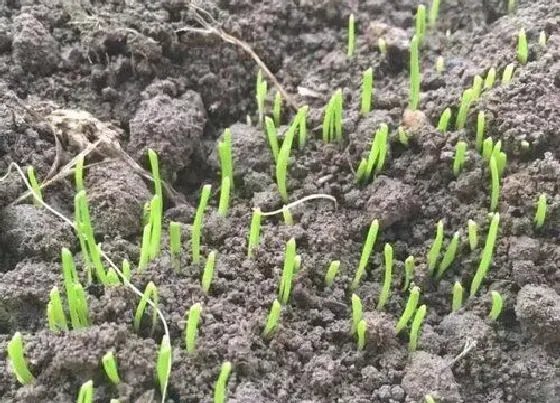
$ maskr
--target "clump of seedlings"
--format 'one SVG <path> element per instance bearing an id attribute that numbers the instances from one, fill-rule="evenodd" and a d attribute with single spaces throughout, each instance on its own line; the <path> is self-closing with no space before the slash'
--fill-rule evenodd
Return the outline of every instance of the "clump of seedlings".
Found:
<path id="1" fill-rule="evenodd" d="M 331 98 L 325 109 L 322 130 L 323 141 L 325 144 L 335 142 L 342 143 L 342 121 L 343 101 L 342 90 L 337 90 Z"/>

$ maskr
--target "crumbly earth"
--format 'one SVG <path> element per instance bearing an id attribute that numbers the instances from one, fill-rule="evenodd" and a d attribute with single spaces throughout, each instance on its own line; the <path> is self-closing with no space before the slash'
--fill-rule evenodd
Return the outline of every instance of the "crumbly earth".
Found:
<path id="1" fill-rule="evenodd" d="M 154 188 L 129 162 L 134 161 L 148 169 L 146 148 L 157 150 L 164 179 L 177 193 L 171 198 L 166 190 L 163 247 L 160 256 L 140 272 L 134 270 L 131 282 L 141 291 L 151 280 L 158 286 L 159 302 L 174 348 L 167 402 L 209 402 L 222 361 L 234 364 L 227 391 L 229 402 L 420 402 L 429 393 L 439 402 L 560 402 L 560 271 L 559 267 L 560 186 L 560 2 L 545 0 L 520 3 L 515 13 L 507 16 L 503 0 L 443 1 L 436 29 L 429 29 L 421 53 L 422 89 L 419 113 L 404 112 L 408 103 L 408 42 L 413 32 L 417 0 L 311 1 L 264 0 L 105 2 L 3 1 L 0 22 L 0 177 L 12 163 L 34 166 L 41 183 L 78 153 L 72 139 L 94 142 L 96 134 L 85 129 L 54 139 L 64 128 L 52 128 L 47 115 L 57 109 L 84 111 L 108 127 L 118 127 L 120 148 L 132 157 L 127 163 L 116 154 L 93 153 L 86 158 L 86 184 L 98 242 L 115 263 L 138 261 L 144 206 Z M 150 402 L 162 400 L 154 366 L 164 330 L 160 321 L 152 330 L 150 308 L 137 332 L 131 323 L 139 298 L 128 288 L 87 286 L 91 328 L 57 335 L 49 331 L 45 312 L 51 287 L 63 289 L 59 255 L 62 246 L 72 249 L 83 284 L 85 279 L 78 241 L 68 226 L 45 209 L 34 207 L 30 198 L 17 200 L 26 188 L 14 169 L 0 180 L 0 402 L 74 402 L 81 384 L 93 379 L 96 402 Z M 219 28 L 247 43 L 270 69 L 298 105 L 309 105 L 308 145 L 292 153 L 288 178 L 290 202 L 318 192 L 334 196 L 338 203 L 317 199 L 293 208 L 294 226 L 285 225 L 281 214 L 263 218 L 260 246 L 252 260 L 245 257 L 252 207 L 270 211 L 283 207 L 275 183 L 274 161 L 262 129 L 247 125 L 247 115 L 256 123 L 255 81 L 257 65 L 241 47 L 184 27 L 200 27 L 191 12 L 199 4 Z M 509 155 L 500 195 L 500 230 L 492 265 L 478 295 L 467 298 L 487 232 L 490 185 L 487 164 L 473 147 L 478 111 L 486 112 L 488 133 Z M 368 330 L 366 348 L 360 353 L 350 332 L 350 286 L 370 223 L 380 219 L 379 236 L 359 289 Z M 420 302 L 428 306 L 416 353 L 408 353 L 408 328 L 396 336 L 394 327 L 406 303 L 404 260 L 410 255 L 416 258 L 415 282 L 421 289 Z M 285 243 L 294 237 L 302 265 L 273 339 L 262 339 L 267 313 L 277 294 Z M 200 286 L 201 265 L 192 265 L 190 231 L 202 184 L 212 183 L 212 198 L 203 222 L 202 255 L 217 250 L 217 261 L 210 293 L 204 296 Z M 435 129 L 442 111 L 449 106 L 455 116 L 463 90 L 470 87 L 476 74 L 484 78 L 491 67 L 498 69 L 496 85 L 472 105 L 465 130 L 449 130 L 444 136 Z M 389 153 L 384 170 L 367 187 L 356 184 L 354 170 L 369 151 L 373 134 L 382 122 L 391 129 Z M 439 220 L 445 220 L 445 249 L 455 231 L 463 231 L 457 257 L 439 282 L 427 276 L 426 258 Z M 232 126 L 234 184 L 229 216 L 217 215 L 220 171 L 216 148 L 225 128 Z M 321 143 L 323 106 L 338 87 L 344 95 L 344 145 Z M 6 360 L 6 345 L 17 330 L 24 335 L 25 355 L 36 381 L 26 387 L 18 384 Z M 44 189 L 44 201 L 72 220 L 75 180 L 68 174 Z M 186 353 L 184 342 L 185 311 L 199 301 L 204 309 L 195 353 Z M 392 244 L 395 259 L 390 299 L 382 312 L 375 310 L 384 275 L 384 243 Z M 366 116 L 359 116 L 361 73 L 371 66 L 374 72 L 373 110 Z M 182 221 L 183 247 L 179 272 L 174 271 L 167 234 L 170 220 Z M 113 386 L 99 361 L 108 350 L 116 354 L 121 382 Z M 451 169 L 455 144 L 462 139 L 469 144 L 464 170 L 456 179 Z M 530 43 L 529 64 L 516 62 L 517 31 L 524 26 Z M 356 55 L 346 57 L 347 20 L 354 13 L 358 29 Z M 548 213 L 543 228 L 534 227 L 535 203 L 540 193 L 547 193 Z M 492 289 L 504 296 L 504 308 L 497 322 L 488 320 Z M 451 290 L 456 280 L 466 289 L 464 306 L 451 314 Z M 472 252 L 465 234 L 469 218 L 479 223 L 478 247 Z M 342 261 L 333 286 L 324 287 L 324 275 L 330 261 Z M 509 62 L 516 66 L 512 82 L 501 86 L 501 74 Z M 408 127 L 408 148 L 397 142 L 397 126 Z M 295 113 L 283 107 L 280 135 Z M 537 43 L 540 31 L 548 33 L 546 49 Z M 437 57 L 445 58 L 444 72 L 435 72 Z M 379 53 L 378 38 L 387 40 L 387 54 Z M 270 110 L 275 91 L 270 89 L 266 110 Z"/>

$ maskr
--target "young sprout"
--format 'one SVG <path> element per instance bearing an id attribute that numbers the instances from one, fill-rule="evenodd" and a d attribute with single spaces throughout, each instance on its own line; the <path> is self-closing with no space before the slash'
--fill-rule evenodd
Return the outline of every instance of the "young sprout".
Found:
<path id="1" fill-rule="evenodd" d="M 293 226 L 294 224 L 293 216 L 292 215 L 289 209 L 286 205 L 283 205 L 282 211 L 284 222 L 287 226 Z"/>
<path id="2" fill-rule="evenodd" d="M 468 89 L 463 92 L 460 108 L 457 115 L 456 126 L 456 130 L 464 129 L 466 122 L 467 117 L 471 104 L 473 100 L 474 90 L 472 89 Z"/>
<path id="3" fill-rule="evenodd" d="M 162 184 L 159 172 L 158 157 L 154 150 L 148 148 L 148 156 L 151 168 L 154 185 L 155 196 L 152 205 L 152 226 L 150 244 L 150 258 L 153 259 L 159 254 L 161 246 L 161 233 L 163 214 L 163 195 Z"/>
<path id="4" fill-rule="evenodd" d="M 151 280 L 147 285 L 135 312 L 133 324 L 135 330 L 139 331 L 141 321 L 146 309 L 149 299 L 153 302 L 154 306 L 158 306 L 158 296 L 157 289 L 154 283 Z M 152 323 L 151 327 L 153 332 L 155 328 L 157 317 L 157 311 L 152 308 Z"/>
<path id="5" fill-rule="evenodd" d="M 93 401 L 94 390 L 93 387 L 93 382 L 94 381 L 90 380 L 81 385 L 78 396 L 77 401 L 77 403 L 92 403 Z"/>
<path id="6" fill-rule="evenodd" d="M 398 139 L 401 144 L 405 146 L 408 146 L 408 136 L 405 130 L 402 126 L 399 126 L 397 130 L 398 134 Z"/>
<path id="7" fill-rule="evenodd" d="M 196 348 L 196 339 L 198 326 L 199 326 L 202 309 L 201 303 L 196 303 L 191 306 L 189 310 L 187 322 L 185 326 L 185 345 L 188 353 L 193 353 Z"/>
<path id="8" fill-rule="evenodd" d="M 343 104 L 342 91 L 339 89 L 334 93 L 326 107 L 322 127 L 322 135 L 324 144 L 330 143 L 336 140 L 340 143 L 342 142 L 342 114 Z"/>
<path id="9" fill-rule="evenodd" d="M 415 24 L 416 24 L 415 29 L 416 29 L 415 33 L 418 39 L 418 42 L 420 46 L 423 44 L 426 28 L 426 8 L 424 5 L 420 4 L 417 9 Z"/>
<path id="10" fill-rule="evenodd" d="M 425 403 L 436 403 L 434 399 L 431 395 L 430 396 L 429 394 L 424 397 L 425 401 Z"/>
<path id="11" fill-rule="evenodd" d="M 216 383 L 214 394 L 214 403 L 225 403 L 226 399 L 227 389 L 227 385 L 229 377 L 231 372 L 232 367 L 231 362 L 227 361 L 222 364 L 220 373 L 218 379 Z"/>
<path id="12" fill-rule="evenodd" d="M 445 70 L 445 62 L 443 56 L 438 56 L 437 60 L 436 58 L 436 63 L 435 68 L 437 73 L 440 74 Z M 436 1 L 438 0 L 433 0 Z"/>
<path id="13" fill-rule="evenodd" d="M 544 194 L 540 194 L 537 202 L 537 206 L 534 221 L 536 228 L 539 229 L 543 226 L 546 217 L 547 209 L 547 201 L 546 194 L 542 193 Z"/>
<path id="14" fill-rule="evenodd" d="M 460 241 L 461 233 L 460 231 L 456 231 L 453 236 L 452 240 L 451 240 L 445 253 L 440 264 L 439 269 L 436 275 L 436 278 L 439 279 L 441 278 L 447 269 L 453 262 L 455 258 L 457 249 Z"/>
<path id="15" fill-rule="evenodd" d="M 436 235 L 433 242 L 430 250 L 427 256 L 427 260 L 428 270 L 429 274 L 432 275 L 436 266 L 438 258 L 439 257 L 443 242 L 443 233 L 444 225 L 441 219 L 436 226 Z"/>
<path id="16" fill-rule="evenodd" d="M 485 115 L 484 111 L 479 111 L 477 119 L 477 127 L 475 143 L 476 147 L 479 152 L 482 152 L 482 148 L 484 132 L 485 128 Z"/>
<path id="17" fill-rule="evenodd" d="M 492 305 L 489 317 L 492 321 L 497 321 L 498 318 L 502 310 L 503 304 L 503 299 L 501 295 L 496 291 L 492 291 L 491 293 L 492 301 Z"/>
<path id="18" fill-rule="evenodd" d="M 356 332 L 358 323 L 362 320 L 363 316 L 363 311 L 362 304 L 361 300 L 359 296 L 353 293 L 351 299 L 352 313 L 351 334 L 353 334 Z"/>
<path id="19" fill-rule="evenodd" d="M 471 250 L 475 250 L 478 244 L 477 231 L 477 225 L 475 221 L 469 219 L 468 224 L 468 231 L 469 243 Z"/>
<path id="20" fill-rule="evenodd" d="M 522 64 L 526 64 L 528 59 L 528 45 L 525 31 L 524 27 L 519 30 L 518 36 L 517 51 L 517 57 L 518 61 Z"/>
<path id="21" fill-rule="evenodd" d="M 150 242 L 152 226 L 150 219 L 147 224 L 144 226 L 142 239 L 141 250 L 138 265 L 138 269 L 139 271 L 143 269 L 147 266 L 149 260 L 150 248 Z"/>
<path id="22" fill-rule="evenodd" d="M 387 152 L 388 136 L 389 130 L 386 124 L 382 123 L 376 132 L 375 136 L 367 161 L 366 172 L 361 181 L 369 181 L 375 168 L 375 173 L 379 173 L 383 167 L 385 163 Z"/>
<path id="23" fill-rule="evenodd" d="M 307 118 L 308 106 L 306 105 L 298 109 L 296 116 L 296 121 L 299 128 L 299 132 L 298 143 L 299 148 L 301 151 L 305 147 L 307 135 Z"/>
<path id="24" fill-rule="evenodd" d="M 514 69 L 514 65 L 515 64 L 512 63 L 508 64 L 503 72 L 502 77 L 501 84 L 504 85 L 508 84 L 511 80 L 513 75 Z"/>
<path id="25" fill-rule="evenodd" d="M 254 250 L 258 248 L 260 240 L 261 222 L 262 215 L 260 208 L 255 208 L 253 211 L 250 227 L 249 237 L 248 244 L 248 257 L 252 258 L 254 254 Z"/>
<path id="26" fill-rule="evenodd" d="M 162 400 L 165 400 L 167 390 L 168 382 L 171 370 L 172 362 L 172 349 L 168 334 L 163 336 L 161 345 L 157 356 L 156 367 L 156 375 L 159 383 L 162 396 Z"/>
<path id="27" fill-rule="evenodd" d="M 507 10 L 508 14 L 510 14 L 514 13 L 517 6 L 517 0 L 508 0 L 507 6 Z"/>
<path id="28" fill-rule="evenodd" d="M 460 282 L 459 281 L 455 281 L 453 288 L 452 299 L 452 312 L 456 312 L 461 308 L 463 300 L 463 288 Z"/>
<path id="29" fill-rule="evenodd" d="M 278 160 L 279 146 L 278 141 L 277 130 L 275 126 L 274 121 L 270 118 L 266 116 L 265 121 L 266 134 L 268 142 L 273 154 L 275 162 Z"/>
<path id="30" fill-rule="evenodd" d="M 63 309 L 62 300 L 59 292 L 58 287 L 54 286 L 51 290 L 49 300 L 47 307 L 47 316 L 49 325 L 49 329 L 53 332 L 68 331 L 68 326 L 65 314 Z"/>
<path id="31" fill-rule="evenodd" d="M 429 14 L 428 21 L 429 26 L 433 28 L 435 27 L 439 12 L 440 0 L 432 0 L 432 4 L 431 5 Z"/>
<path id="32" fill-rule="evenodd" d="M 477 292 L 492 263 L 492 257 L 499 227 L 500 216 L 499 213 L 494 213 L 491 222 L 486 241 L 485 246 L 481 254 L 481 260 L 471 284 L 470 295 L 474 296 Z"/>
<path id="33" fill-rule="evenodd" d="M 367 175 L 367 170 L 368 160 L 364 158 L 362 158 L 358 167 L 356 171 L 356 181 L 358 184 L 363 183 L 366 181 Z"/>
<path id="34" fill-rule="evenodd" d="M 73 285 L 79 283 L 79 280 L 76 268 L 74 264 L 73 257 L 71 251 L 67 248 L 61 248 L 61 256 L 63 275 L 63 280 L 64 286 L 67 292 L 67 294 Z"/>
<path id="35" fill-rule="evenodd" d="M 180 268 L 180 257 L 182 248 L 181 235 L 181 227 L 182 227 L 180 222 L 171 221 L 169 226 L 170 236 L 170 249 L 172 257 L 172 263 L 175 271 L 179 272 Z"/>
<path id="36" fill-rule="evenodd" d="M 118 275 L 114 268 L 110 267 L 107 272 L 107 281 L 106 285 L 109 286 L 116 286 L 120 285 L 120 280 Z"/>
<path id="37" fill-rule="evenodd" d="M 416 350 L 420 327 L 422 326 L 426 313 L 427 308 L 426 305 L 421 305 L 416 312 L 412 324 L 409 336 L 409 347 L 408 345 L 409 352 L 415 352 Z"/>
<path id="38" fill-rule="evenodd" d="M 8 361 L 10 364 L 11 368 L 15 375 L 17 380 L 22 384 L 29 384 L 33 382 L 34 378 L 27 365 L 24 354 L 23 339 L 21 332 L 16 332 L 13 336 L 11 340 L 7 345 Z"/>
<path id="39" fill-rule="evenodd" d="M 348 26 L 348 44 L 347 55 L 349 58 L 353 56 L 356 42 L 355 35 L 355 21 L 354 16 L 352 13 L 349 17 Z"/>
<path id="40" fill-rule="evenodd" d="M 484 82 L 484 89 L 491 89 L 493 88 L 496 76 L 496 70 L 493 66 L 492 68 L 490 68 L 487 74 L 486 78 Z"/>
<path id="41" fill-rule="evenodd" d="M 67 295 L 70 315 L 73 330 L 76 330 L 89 327 L 89 312 L 87 302 L 87 298 L 82 286 L 78 283 L 76 283 L 67 291 Z"/>
<path id="42" fill-rule="evenodd" d="M 222 177 L 221 189 L 218 210 L 218 214 L 222 216 L 222 217 L 226 217 L 228 213 L 230 200 L 230 194 L 231 182 L 229 176 Z"/>
<path id="43" fill-rule="evenodd" d="M 482 155 L 485 160 L 489 162 L 492 154 L 493 146 L 493 142 L 491 137 L 487 137 L 483 142 L 482 147 Z"/>
<path id="44" fill-rule="evenodd" d="M 334 283 L 334 279 L 339 269 L 340 265 L 340 261 L 339 260 L 335 260 L 330 263 L 330 264 L 324 279 L 326 287 L 332 287 Z"/>
<path id="45" fill-rule="evenodd" d="M 27 169 L 27 174 L 29 182 L 30 183 L 35 205 L 38 209 L 42 206 L 40 202 L 43 201 L 42 192 L 41 194 L 41 189 L 36 179 L 35 172 L 33 166 L 28 166 Z"/>
<path id="46" fill-rule="evenodd" d="M 102 357 L 102 361 L 105 372 L 110 381 L 115 384 L 119 384 L 120 380 L 118 373 L 117 365 L 115 357 L 113 352 L 109 351 Z"/>
<path id="47" fill-rule="evenodd" d="M 293 277 L 295 270 L 296 247 L 296 243 L 294 238 L 292 238 L 286 243 L 284 260 L 284 264 L 279 290 L 279 294 L 278 298 L 280 302 L 284 305 L 288 304 L 289 297 L 291 292 Z"/>
<path id="48" fill-rule="evenodd" d="M 453 173 L 455 177 L 458 177 L 462 170 L 464 165 L 466 148 L 467 144 L 462 141 L 458 141 L 455 148 L 455 153 L 453 165 Z"/>
<path id="49" fill-rule="evenodd" d="M 500 183 L 498 167 L 496 158 L 492 155 L 490 159 L 491 183 L 491 198 L 490 211 L 494 211 L 498 208 L 499 194 L 499 189 Z"/>
<path id="50" fill-rule="evenodd" d="M 376 241 L 379 228 L 379 221 L 376 219 L 371 222 L 366 240 L 361 255 L 358 268 L 355 275 L 351 285 L 351 289 L 356 290 L 359 286 L 360 282 L 365 272 L 369 259 L 371 252 Z"/>
<path id="51" fill-rule="evenodd" d="M 294 261 L 294 273 L 296 273 L 300 270 L 302 262 L 301 255 L 296 255 Z"/>
<path id="52" fill-rule="evenodd" d="M 265 102 L 268 89 L 266 80 L 263 79 L 263 74 L 260 68 L 257 74 L 256 91 L 256 97 L 258 113 L 258 123 L 259 127 L 263 126 L 265 111 Z"/>
<path id="53" fill-rule="evenodd" d="M 273 109 L 273 116 L 275 125 L 278 126 L 280 125 L 281 111 L 282 103 L 282 99 L 281 95 L 279 91 L 276 91 L 274 100 Z"/>
<path id="54" fill-rule="evenodd" d="M 75 177 L 76 191 L 79 192 L 85 189 L 83 181 L 84 156 L 79 156 L 77 160 L 74 172 L 75 173 Z"/>
<path id="55" fill-rule="evenodd" d="M 233 180 L 234 182 L 233 173 L 232 146 L 232 136 L 230 128 L 226 128 L 223 135 L 222 140 L 218 142 L 218 152 L 220 161 L 221 171 L 221 178 L 228 177 L 230 178 L 230 184 L 233 188 Z"/>
<path id="56" fill-rule="evenodd" d="M 386 243 L 384 248 L 385 266 L 385 271 L 383 287 L 378 300 L 377 309 L 379 310 L 383 309 L 387 302 L 389 298 L 390 294 L 390 290 L 392 279 L 393 252 L 393 250 L 390 244 Z"/>
<path id="57" fill-rule="evenodd" d="M 378 48 L 379 50 L 382 55 L 386 55 L 387 53 L 387 43 L 385 39 L 381 38 L 379 38 L 378 41 Z"/>
<path id="58" fill-rule="evenodd" d="M 263 333 L 263 337 L 268 340 L 274 333 L 278 325 L 280 315 L 281 311 L 281 305 L 276 298 L 271 307 Z"/>
<path id="59" fill-rule="evenodd" d="M 204 294 L 208 296 L 213 277 L 216 258 L 217 250 L 212 250 L 209 254 L 206 263 L 204 267 L 203 274 L 201 282 L 202 289 Z"/>
<path id="60" fill-rule="evenodd" d="M 538 42 L 541 47 L 546 47 L 547 43 L 547 36 L 545 31 L 541 31 L 539 35 L 539 37 Z"/>
<path id="61" fill-rule="evenodd" d="M 437 128 L 441 133 L 445 133 L 447 130 L 449 121 L 451 117 L 452 113 L 451 108 L 448 107 L 443 111 L 439 121 L 438 124 Z"/>
<path id="62" fill-rule="evenodd" d="M 405 261 L 405 278 L 403 290 L 408 290 L 409 288 L 410 283 L 414 276 L 415 264 L 415 260 L 413 256 L 409 256 Z"/>
<path id="63" fill-rule="evenodd" d="M 371 109 L 371 105 L 373 86 L 373 71 L 370 66 L 363 74 L 362 84 L 361 91 L 361 114 L 365 116 L 369 113 Z"/>
<path id="64" fill-rule="evenodd" d="M 416 310 L 419 299 L 420 290 L 418 286 L 414 286 L 410 292 L 405 308 L 396 326 L 396 334 L 400 333 L 407 325 Z"/>
<path id="65" fill-rule="evenodd" d="M 357 343 L 358 351 L 362 351 L 364 349 L 365 345 L 365 338 L 367 330 L 367 322 L 363 319 L 357 324 L 356 328 L 357 338 Z"/>
<path id="66" fill-rule="evenodd" d="M 472 93 L 472 99 L 473 101 L 477 101 L 480 97 L 480 95 L 482 91 L 483 83 L 483 79 L 478 75 L 476 75 L 473 80 Z"/>
<path id="67" fill-rule="evenodd" d="M 195 214 L 192 230 L 191 244 L 192 250 L 192 260 L 193 264 L 200 264 L 200 243 L 202 227 L 204 215 L 205 210 L 208 204 L 210 198 L 211 188 L 211 184 L 205 184 L 202 189 L 199 205 Z"/>
<path id="68" fill-rule="evenodd" d="M 410 76 L 409 95 L 409 109 L 413 110 L 417 110 L 420 99 L 420 78 L 419 55 L 419 43 L 420 41 L 417 35 L 414 35 L 410 43 L 410 61 L 409 72 Z"/>
<path id="69" fill-rule="evenodd" d="M 497 156 L 497 161 L 499 177 L 501 178 L 503 175 L 503 173 L 507 164 L 507 155 L 503 152 L 499 152 Z"/>

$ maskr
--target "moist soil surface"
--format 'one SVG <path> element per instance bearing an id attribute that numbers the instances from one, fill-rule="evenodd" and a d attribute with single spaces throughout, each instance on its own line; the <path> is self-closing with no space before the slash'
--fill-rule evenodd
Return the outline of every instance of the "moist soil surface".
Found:
<path id="1" fill-rule="evenodd" d="M 281 214 L 264 218 L 260 246 L 252 259 L 247 258 L 247 237 L 253 207 L 269 212 L 283 206 L 275 184 L 274 159 L 256 119 L 255 82 L 257 63 L 242 47 L 201 31 L 193 3 L 186 0 L 127 1 L 7 0 L 0 2 L 0 174 L 6 174 L 11 163 L 34 166 L 40 183 L 53 179 L 43 190 L 44 201 L 72 221 L 75 187 L 68 163 L 89 145 L 99 144 L 86 158 L 85 182 L 97 241 L 118 266 L 127 257 L 133 264 L 132 283 L 142 291 L 150 280 L 156 284 L 174 350 L 167 402 L 210 402 L 222 361 L 231 361 L 233 368 L 228 387 L 229 402 L 421 402 L 428 393 L 440 402 L 560 402 L 560 244 L 560 199 L 558 195 L 560 172 L 560 2 L 547 0 L 523 1 L 508 15 L 503 0 L 443 1 L 436 27 L 428 30 L 420 53 L 422 80 L 419 113 L 408 113 L 408 47 L 418 2 L 409 0 L 320 1 L 210 1 L 199 4 L 207 21 L 248 44 L 281 83 L 295 105 L 308 105 L 309 140 L 303 150 L 293 149 L 287 184 L 290 202 L 317 193 L 332 195 L 338 203 L 318 199 L 293 207 L 294 226 L 285 225 Z M 96 402 L 143 402 L 162 401 L 155 373 L 156 356 L 164 331 L 160 321 L 152 332 L 149 308 L 138 332 L 131 323 L 139 299 L 128 287 L 87 286 L 91 326 L 83 331 L 49 332 L 45 309 L 52 286 L 62 287 L 60 249 L 66 247 L 73 251 L 83 285 L 86 281 L 78 240 L 72 228 L 46 208 L 36 208 L 14 168 L 0 183 L 0 402 L 74 402 L 81 384 L 93 379 Z M 487 133 L 509 156 L 499 198 L 500 228 L 492 265 L 477 296 L 466 298 L 461 310 L 451 313 L 451 289 L 460 280 L 468 295 L 489 227 L 490 181 L 488 165 L 474 147 L 477 112 L 485 111 Z M 174 271 L 165 234 L 161 254 L 142 271 L 136 270 L 141 242 L 144 205 L 152 197 L 153 186 L 146 174 L 148 147 L 158 152 L 162 177 L 166 180 L 164 234 L 171 220 L 184 223 L 180 272 Z M 428 306 L 416 353 L 408 352 L 408 328 L 396 336 L 395 325 L 409 297 L 404 285 L 404 261 L 409 255 L 416 258 L 415 284 L 421 288 L 420 303 Z M 264 341 L 262 334 L 268 311 L 277 294 L 286 240 L 295 238 L 302 264 L 274 337 Z M 217 263 L 209 295 L 201 293 L 201 266 L 191 263 L 190 230 L 203 183 L 214 188 L 202 231 L 203 256 L 216 249 Z M 455 117 L 462 92 L 493 67 L 498 71 L 496 84 L 472 104 L 465 129 L 441 133 L 435 128 L 443 109 L 450 107 Z M 381 122 L 388 124 L 391 132 L 387 164 L 369 185 L 357 185 L 354 172 Z M 438 282 L 428 275 L 426 260 L 439 219 L 445 223 L 444 250 L 455 231 L 463 232 L 455 261 Z M 220 175 L 216 146 L 226 127 L 232 127 L 234 185 L 229 216 L 217 215 Z M 320 128 L 325 104 L 339 87 L 344 97 L 344 144 L 322 144 Z M 7 362 L 6 345 L 16 331 L 23 333 L 25 358 L 36 380 L 29 385 L 18 384 Z M 379 235 L 359 289 L 349 289 L 371 220 L 380 220 Z M 350 329 L 352 291 L 361 297 L 368 330 L 365 350 L 359 352 Z M 196 352 L 187 354 L 184 343 L 185 312 L 197 301 L 204 307 Z M 383 248 L 389 242 L 395 251 L 391 295 L 382 312 L 376 309 L 384 274 Z M 372 66 L 375 86 L 372 111 L 363 117 L 359 113 L 361 73 Z M 99 362 L 108 350 L 116 355 L 121 382 L 112 385 Z M 457 178 L 451 170 L 455 144 L 461 139 L 469 144 L 464 169 Z M 519 65 L 516 55 L 517 32 L 524 26 L 529 42 L 529 62 Z M 537 230 L 534 224 L 536 200 L 541 193 L 547 194 L 548 210 L 544 226 Z M 352 12 L 357 22 L 356 54 L 347 58 L 347 20 Z M 505 305 L 497 321 L 490 321 L 491 290 L 502 294 Z M 331 260 L 342 261 L 333 287 L 324 287 L 324 274 Z M 468 219 L 478 223 L 478 247 L 471 251 L 466 232 Z M 510 62 L 516 67 L 510 84 L 501 85 L 502 72 Z M 285 102 L 280 123 L 288 125 L 295 113 Z M 397 126 L 407 128 L 408 147 L 397 140 Z M 442 73 L 434 69 L 439 55 L 446 61 Z M 537 43 L 541 30 L 549 37 L 545 47 Z M 275 93 L 269 79 L 268 114 Z M 379 52 L 378 38 L 386 39 L 387 53 Z"/>

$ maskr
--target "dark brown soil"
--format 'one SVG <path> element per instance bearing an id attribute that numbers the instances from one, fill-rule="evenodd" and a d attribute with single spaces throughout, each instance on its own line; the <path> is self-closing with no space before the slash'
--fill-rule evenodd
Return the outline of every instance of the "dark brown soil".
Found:
<path id="1" fill-rule="evenodd" d="M 243 50 L 216 37 L 178 30 L 196 25 L 186 1 L 88 1 L 5 0 L 0 7 L 0 177 L 11 163 L 33 165 L 41 182 L 77 155 L 77 133 L 64 132 L 58 152 L 48 115 L 55 109 L 81 109 L 113 129 L 121 148 L 145 168 L 147 147 L 158 151 L 163 179 L 177 192 L 166 196 L 164 231 L 171 219 L 184 222 L 181 273 L 173 271 L 166 235 L 162 255 L 131 280 L 141 290 L 150 280 L 156 284 L 174 348 L 168 402 L 210 402 L 221 363 L 228 360 L 234 365 L 228 389 L 229 402 L 422 402 L 428 392 L 443 402 L 560 402 L 560 245 L 558 240 L 560 224 L 560 2 L 546 0 L 522 1 L 514 15 L 506 15 L 504 0 L 443 1 L 437 30 L 429 32 L 421 52 L 422 90 L 420 107 L 428 123 L 410 129 L 410 147 L 401 146 L 393 134 L 386 169 L 368 186 L 357 186 L 353 173 L 380 123 L 387 123 L 395 134 L 408 102 L 408 40 L 413 32 L 417 0 L 313 1 L 208 1 L 203 4 L 223 30 L 249 43 L 299 105 L 309 104 L 310 128 L 320 127 L 324 105 L 335 89 L 343 89 L 345 146 L 322 144 L 319 130 L 312 130 L 305 150 L 293 152 L 288 183 L 290 202 L 318 192 L 334 196 L 339 204 L 315 200 L 294 209 L 295 226 L 289 227 L 277 216 L 264 219 L 260 246 L 255 259 L 246 259 L 246 243 L 253 206 L 268 212 L 283 206 L 275 184 L 273 159 L 262 130 L 245 124 L 248 114 L 255 120 L 255 63 Z M 131 325 L 138 298 L 125 287 L 88 287 L 91 328 L 59 334 L 49 332 L 45 312 L 50 288 L 61 285 L 60 248 L 70 247 L 81 270 L 78 241 L 70 228 L 47 210 L 34 207 L 30 199 L 14 203 L 26 188 L 14 172 L 0 182 L 0 402 L 74 402 L 83 381 L 94 380 L 96 402 L 149 402 L 162 400 L 155 376 L 156 355 L 163 331 L 161 324 L 150 333 L 148 317 L 139 333 Z M 138 262 L 144 203 L 150 199 L 153 185 L 127 163 L 99 153 L 89 155 L 86 182 L 96 234 L 104 250 L 116 261 Z M 479 223 L 481 244 L 487 232 L 490 185 L 486 164 L 473 147 L 476 115 L 482 109 L 488 117 L 488 135 L 501 140 L 509 158 L 500 198 L 501 226 L 493 263 L 477 297 L 469 298 L 459 312 L 451 314 L 451 290 L 455 280 L 462 281 L 466 295 L 479 262 L 481 247 L 471 252 L 465 234 L 469 218 Z M 434 127 L 446 106 L 456 111 L 462 91 L 493 66 L 501 73 L 509 62 L 517 65 L 512 82 L 485 92 L 472 108 L 466 129 L 441 135 Z M 403 291 L 404 261 L 411 254 L 418 261 L 415 282 L 422 289 L 421 302 L 429 308 L 416 353 L 408 354 L 406 331 L 396 337 L 394 327 L 407 301 Z M 359 353 L 350 332 L 350 285 L 370 223 L 376 217 L 382 224 L 364 281 L 356 292 L 362 299 L 368 327 L 367 349 Z M 190 229 L 201 185 L 213 184 L 213 199 L 204 220 L 203 255 L 218 250 L 216 270 L 209 297 L 200 288 L 200 267 L 190 264 Z M 266 315 L 277 293 L 285 242 L 294 237 L 302 260 L 290 303 L 283 310 L 279 329 L 271 341 L 261 338 Z M 219 180 L 216 141 L 227 126 L 232 128 L 235 184 L 229 217 L 216 214 Z M 454 263 L 438 283 L 427 276 L 426 257 L 440 219 L 445 221 L 445 246 L 456 230 L 463 230 L 462 243 Z M 6 364 L 6 344 L 17 330 L 24 334 L 25 354 L 36 382 L 22 387 Z M 74 186 L 70 175 L 47 187 L 43 196 L 49 205 L 72 220 Z M 198 301 L 203 310 L 197 353 L 188 355 L 183 342 L 184 313 Z M 390 299 L 383 313 L 375 310 L 383 278 L 383 246 L 390 242 L 396 259 Z M 365 118 L 358 115 L 361 73 L 370 66 L 374 71 L 375 89 L 373 110 Z M 111 349 L 117 358 L 122 383 L 113 386 L 102 371 L 101 357 Z M 459 139 L 470 143 L 464 172 L 456 179 L 451 170 L 454 146 Z M 529 64 L 516 64 L 516 39 L 519 28 L 525 27 L 530 44 Z M 351 12 L 357 17 L 358 37 L 355 57 L 346 58 L 347 20 Z M 545 227 L 536 231 L 533 222 L 536 200 L 542 192 L 548 195 L 549 209 Z M 504 296 L 504 309 L 497 323 L 488 321 L 491 289 Z M 323 278 L 329 262 L 340 259 L 342 268 L 332 288 L 324 288 Z M 386 56 L 378 53 L 378 32 L 383 32 L 389 47 Z M 437 74 L 434 64 L 440 54 L 446 60 L 445 72 Z M 542 30 L 550 36 L 545 50 L 536 43 Z M 79 134 L 93 142 L 96 133 L 90 127 Z M 285 108 L 282 122 L 288 125 L 294 113 Z M 299 87 L 318 95 L 304 97 Z M 466 344 L 475 346 L 461 357 Z"/>

